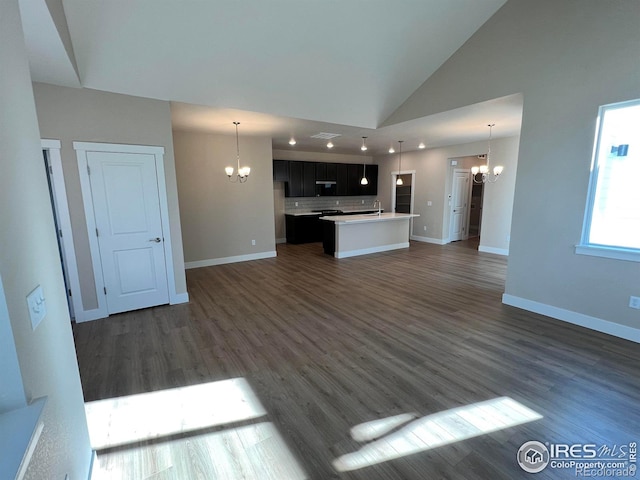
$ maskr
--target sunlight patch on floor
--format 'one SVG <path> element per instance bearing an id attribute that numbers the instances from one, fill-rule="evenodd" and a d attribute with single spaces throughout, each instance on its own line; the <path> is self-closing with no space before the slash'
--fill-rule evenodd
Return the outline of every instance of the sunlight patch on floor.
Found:
<path id="1" fill-rule="evenodd" d="M 233 480 L 237 479 L 256 480 L 303 480 L 309 478 L 291 453 L 274 425 L 268 421 L 213 433 L 201 434 L 150 445 L 137 446 L 121 451 L 108 452 L 104 454 L 99 453 L 92 480 L 138 479 L 169 480 L 180 480 L 200 478 Z"/>
<path id="2" fill-rule="evenodd" d="M 98 450 L 143 440 L 147 440 L 256 418 L 266 415 L 265 410 L 244 377 L 226 380 L 97 401 L 86 403 L 85 407 L 92 448 Z"/>
<path id="3" fill-rule="evenodd" d="M 415 420 L 398 430 L 363 446 L 358 451 L 343 455 L 332 462 L 337 471 L 351 471 L 464 440 L 533 421 L 542 419 L 543 416 L 508 397 L 501 397 L 495 399 L 460 407 L 430 415 Z M 363 425 L 372 425 L 373 421 Z M 358 425 L 352 429 L 358 431 Z"/>

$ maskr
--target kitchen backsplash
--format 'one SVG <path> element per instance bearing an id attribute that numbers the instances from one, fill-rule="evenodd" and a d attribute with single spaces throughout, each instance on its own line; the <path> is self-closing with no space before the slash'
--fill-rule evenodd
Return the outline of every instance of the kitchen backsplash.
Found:
<path id="1" fill-rule="evenodd" d="M 344 210 L 373 209 L 373 204 L 377 197 L 375 196 L 333 196 L 329 197 L 293 197 L 285 198 L 285 213 L 305 212 L 313 210 L 333 209 Z"/>

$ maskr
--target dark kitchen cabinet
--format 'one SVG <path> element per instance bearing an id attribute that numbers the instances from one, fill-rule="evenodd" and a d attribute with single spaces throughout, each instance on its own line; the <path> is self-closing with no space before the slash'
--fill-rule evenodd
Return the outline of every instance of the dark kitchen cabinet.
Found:
<path id="1" fill-rule="evenodd" d="M 303 196 L 304 190 L 304 170 L 303 172 L 304 162 L 289 161 L 289 179 L 286 185 L 285 190 L 285 196 L 290 197 L 299 197 Z"/>
<path id="2" fill-rule="evenodd" d="M 289 162 L 285 160 L 273 160 L 273 180 L 277 182 L 289 182 Z"/>
<path id="3" fill-rule="evenodd" d="M 378 165 L 372 164 L 366 166 L 366 177 L 368 181 L 368 185 L 364 186 L 362 190 L 362 195 L 377 195 L 378 183 Z"/>
<path id="4" fill-rule="evenodd" d="M 345 196 L 349 195 L 348 180 L 348 164 L 337 164 L 336 168 L 337 172 L 336 181 L 336 195 L 341 196 Z"/>
<path id="5" fill-rule="evenodd" d="M 298 244 L 322 241 L 322 223 L 319 219 L 322 214 L 302 215 L 293 215 L 287 214 L 285 217 L 286 233 L 287 243 Z"/>
<path id="6" fill-rule="evenodd" d="M 378 179 L 378 165 L 368 164 L 366 168 L 366 174 L 369 184 L 365 186 L 360 184 L 364 169 L 363 164 L 349 164 L 277 160 L 273 160 L 273 175 L 274 181 L 285 181 L 285 197 L 313 197 L 319 195 L 315 181 L 330 182 L 337 182 L 331 186 L 331 193 L 325 193 L 321 192 L 320 195 L 354 196 L 366 195 L 370 196 L 377 195 Z"/>
<path id="7" fill-rule="evenodd" d="M 362 175 L 363 166 L 356 164 L 349 164 L 348 167 L 347 189 L 350 196 L 361 195 L 362 185 L 361 187 L 360 182 Z"/>
<path id="8" fill-rule="evenodd" d="M 322 163 L 318 162 L 320 163 L 316 163 L 316 181 L 337 181 L 337 164 L 333 163 Z"/>
<path id="9" fill-rule="evenodd" d="M 316 174 L 316 163 L 308 162 L 304 162 L 303 171 L 303 197 L 312 197 L 316 194 L 315 190 Z"/>
<path id="10" fill-rule="evenodd" d="M 327 165 L 329 164 L 323 163 L 317 163 L 315 164 L 316 172 L 316 180 L 321 181 L 326 181 L 327 179 Z"/>

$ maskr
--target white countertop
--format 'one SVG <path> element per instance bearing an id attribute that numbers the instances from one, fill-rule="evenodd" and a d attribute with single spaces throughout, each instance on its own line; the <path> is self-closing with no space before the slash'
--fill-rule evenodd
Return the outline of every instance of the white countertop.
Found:
<path id="1" fill-rule="evenodd" d="M 374 214 L 352 215 L 347 215 L 325 216 L 319 218 L 323 220 L 331 221 L 337 224 L 368 223 L 366 222 L 394 221 L 407 219 L 420 216 L 417 214 L 393 213 L 383 213 L 379 214 L 375 213 Z"/>

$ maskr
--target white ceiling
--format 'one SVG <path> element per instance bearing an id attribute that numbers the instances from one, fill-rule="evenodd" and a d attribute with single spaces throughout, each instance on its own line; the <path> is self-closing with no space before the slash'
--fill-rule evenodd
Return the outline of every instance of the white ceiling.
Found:
<path id="1" fill-rule="evenodd" d="M 337 151 L 350 151 L 368 135 L 372 153 L 383 153 L 394 140 L 405 139 L 407 149 L 421 141 L 433 146 L 467 142 L 487 137 L 487 122 L 496 123 L 495 137 L 519 133 L 522 101 L 517 95 L 397 125 L 376 129 L 483 24 L 502 6 L 506 0 L 292 0 L 109 0 L 20 0 L 33 80 L 66 85 L 72 84 L 75 71 L 68 68 L 76 63 L 82 87 L 171 101 L 174 128 L 233 133 L 232 120 L 241 121 L 241 134 L 265 133 L 273 136 L 274 148 L 288 148 L 289 136 L 295 136 L 300 149 L 322 149 L 327 142 L 307 138 L 318 132 L 341 133 L 335 141 Z M 45 16 L 48 2 L 51 8 L 56 2 L 62 5 L 75 58 L 62 59 L 60 43 Z"/>

